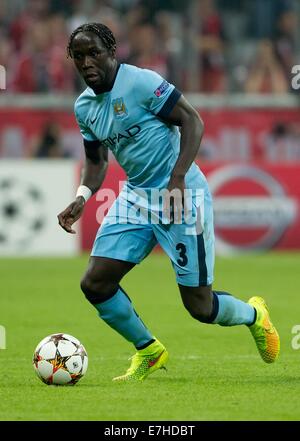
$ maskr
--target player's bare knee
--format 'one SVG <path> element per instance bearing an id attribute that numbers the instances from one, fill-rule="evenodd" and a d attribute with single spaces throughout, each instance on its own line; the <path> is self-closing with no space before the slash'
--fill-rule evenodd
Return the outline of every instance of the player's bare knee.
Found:
<path id="1" fill-rule="evenodd" d="M 212 311 L 212 307 L 210 303 L 208 302 L 198 302 L 195 304 L 185 305 L 186 308 L 192 317 L 197 320 L 201 322 L 206 323 L 210 322 L 210 319 Z"/>
<path id="2" fill-rule="evenodd" d="M 86 273 L 82 279 L 80 283 L 81 289 L 85 295 L 86 299 L 93 304 L 100 303 L 116 292 L 118 288 L 118 284 L 108 280 L 100 275 L 96 278 L 92 277 L 89 273 Z"/>
<path id="3" fill-rule="evenodd" d="M 195 319 L 201 322 L 206 323 L 210 323 L 211 321 L 210 316 L 211 318 L 211 310 L 209 309 L 205 309 L 207 310 L 195 310 L 189 311 L 191 316 Z"/>
<path id="4" fill-rule="evenodd" d="M 86 275 L 81 279 L 80 284 L 80 286 L 82 291 L 85 295 L 87 297 L 91 290 L 91 287 L 90 280 Z"/>
<path id="5" fill-rule="evenodd" d="M 205 323 L 209 323 L 212 312 L 213 304 L 213 298 L 211 294 L 210 287 L 199 287 L 195 288 L 187 287 L 181 287 L 180 290 L 182 297 L 183 302 L 185 307 L 192 317 L 199 321 Z"/>

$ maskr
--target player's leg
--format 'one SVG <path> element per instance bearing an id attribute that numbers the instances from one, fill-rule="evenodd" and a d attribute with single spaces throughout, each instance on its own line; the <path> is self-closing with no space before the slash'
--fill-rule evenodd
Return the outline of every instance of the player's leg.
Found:
<path id="1" fill-rule="evenodd" d="M 156 242 L 152 229 L 144 225 L 130 223 L 125 224 L 111 222 L 108 214 L 96 236 L 88 269 L 81 282 L 81 286 L 87 298 L 97 310 L 103 320 L 136 347 L 137 351 L 132 358 L 131 366 L 124 375 L 114 378 L 114 380 L 142 380 L 155 371 L 163 367 L 167 361 L 168 354 L 165 348 L 152 334 L 136 312 L 129 298 L 119 284 L 122 279 L 136 264 L 140 262 L 149 254 Z"/>
<path id="2" fill-rule="evenodd" d="M 203 323 L 218 324 L 222 326 L 232 326 L 244 324 L 248 326 L 251 333 L 255 341 L 259 352 L 263 360 L 267 363 L 273 363 L 278 357 L 280 349 L 280 339 L 277 331 L 270 319 L 268 308 L 263 298 L 259 297 L 253 297 L 246 303 L 238 299 L 226 292 L 212 291 L 210 286 L 189 287 L 189 286 L 178 285 L 184 305 L 191 315 L 193 317 Z"/>
<path id="3" fill-rule="evenodd" d="M 130 342 L 134 344 L 136 348 L 144 348 L 155 340 L 152 335 L 135 311 L 129 298 L 119 284 L 122 279 L 135 265 L 134 263 L 108 258 L 92 256 L 89 263 L 87 270 L 81 282 L 81 287 L 87 299 L 97 310 L 101 318 L 110 326 Z"/>
<path id="4" fill-rule="evenodd" d="M 194 287 L 178 284 L 182 299 L 184 305 L 192 317 L 204 323 L 209 323 L 218 324 L 222 326 L 232 326 L 244 324 L 250 326 L 255 322 L 256 316 L 255 309 L 250 305 L 238 299 L 226 292 L 212 291 L 211 285 Z"/>
<path id="5" fill-rule="evenodd" d="M 154 231 L 158 241 L 169 256 L 173 265 L 184 305 L 191 315 L 198 320 L 204 323 L 218 324 L 222 326 L 232 326 L 244 324 L 248 326 L 255 340 L 260 353 L 265 362 L 275 361 L 279 352 L 279 337 L 276 330 L 270 320 L 267 308 L 262 298 L 254 297 L 247 304 L 226 292 L 212 291 L 214 260 L 214 246 L 213 213 L 211 200 L 209 192 L 205 192 L 203 204 L 193 206 L 193 210 L 197 207 L 205 207 L 201 214 L 201 229 L 196 221 L 194 225 L 186 225 L 184 221 L 181 225 L 171 224 L 167 230 L 164 226 L 157 226 Z"/>
<path id="6" fill-rule="evenodd" d="M 86 297 L 97 310 L 100 317 L 111 327 L 127 340 L 134 344 L 137 350 L 136 354 L 132 358 L 131 365 L 125 374 L 114 378 L 115 381 L 141 380 L 145 379 L 148 375 L 165 366 L 168 358 L 168 354 L 165 348 L 152 334 L 136 312 L 128 296 L 119 284 L 123 276 L 134 267 L 134 263 L 107 258 L 97 257 L 91 257 L 87 271 L 81 282 L 81 287 Z"/>
<path id="7" fill-rule="evenodd" d="M 172 224 L 167 231 L 162 233 L 163 226 L 156 227 L 156 234 L 158 241 L 171 259 L 184 305 L 192 316 L 202 322 L 207 323 L 217 323 L 223 326 L 231 326 L 243 324 L 250 325 L 255 321 L 255 309 L 250 305 L 226 293 L 218 291 L 212 291 L 211 287 L 213 279 L 214 257 L 214 240 L 213 231 L 208 231 L 197 234 L 187 234 L 187 230 L 184 224 L 178 225 Z"/>

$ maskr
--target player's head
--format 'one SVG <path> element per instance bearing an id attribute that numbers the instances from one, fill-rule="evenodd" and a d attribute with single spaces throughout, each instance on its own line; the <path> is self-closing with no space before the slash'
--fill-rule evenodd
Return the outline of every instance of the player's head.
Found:
<path id="1" fill-rule="evenodd" d="M 89 23 L 80 26 L 73 31 L 70 37 L 67 49 L 69 55 L 74 61 L 76 67 L 88 86 L 96 90 L 104 89 L 108 85 L 111 78 L 111 74 L 116 64 L 115 54 L 116 48 L 116 43 L 114 35 L 108 27 L 99 23 Z"/>

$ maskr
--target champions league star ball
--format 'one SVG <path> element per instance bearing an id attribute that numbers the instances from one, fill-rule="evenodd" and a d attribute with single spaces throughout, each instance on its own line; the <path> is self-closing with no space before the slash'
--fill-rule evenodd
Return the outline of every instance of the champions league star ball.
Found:
<path id="1" fill-rule="evenodd" d="M 73 385 L 79 381 L 87 371 L 88 363 L 88 357 L 85 349 L 78 339 L 68 334 L 59 333 L 57 334 L 49 335 L 38 344 L 34 352 L 33 361 L 33 367 L 38 377 L 45 383 L 49 385 Z"/>

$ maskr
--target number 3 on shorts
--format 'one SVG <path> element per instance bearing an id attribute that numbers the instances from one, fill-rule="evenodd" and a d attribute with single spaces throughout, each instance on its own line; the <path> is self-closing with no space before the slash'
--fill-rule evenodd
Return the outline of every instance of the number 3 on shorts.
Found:
<path id="1" fill-rule="evenodd" d="M 188 259 L 186 253 L 186 246 L 182 243 L 178 243 L 176 246 L 176 250 L 179 251 L 179 257 L 181 258 L 177 259 L 177 261 L 178 265 L 179 265 L 182 267 L 186 266 L 188 262 Z"/>

